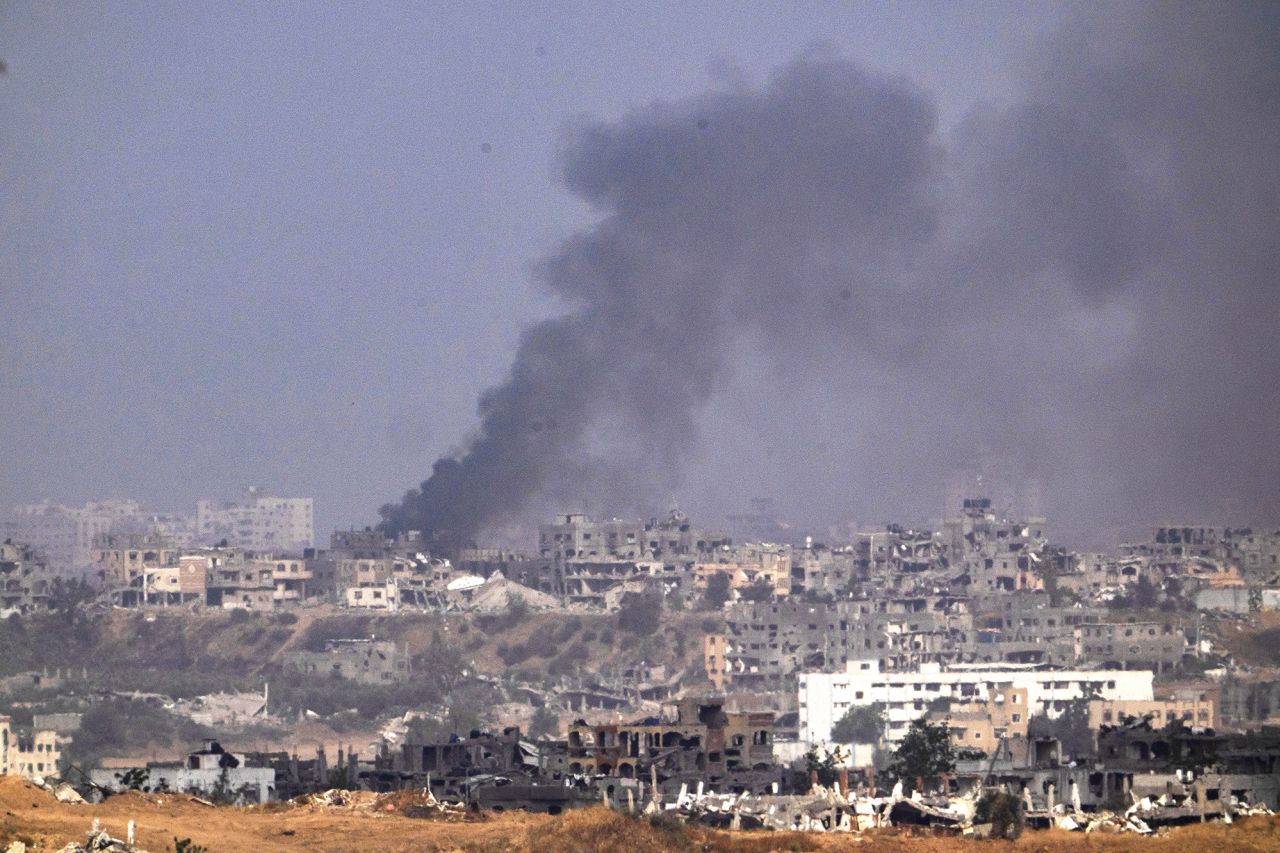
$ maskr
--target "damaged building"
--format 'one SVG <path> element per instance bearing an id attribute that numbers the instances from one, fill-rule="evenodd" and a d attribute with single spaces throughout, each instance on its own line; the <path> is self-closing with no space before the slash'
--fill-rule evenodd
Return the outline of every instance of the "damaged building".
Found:
<path id="1" fill-rule="evenodd" d="M 335 639 L 326 641 L 322 651 L 295 650 L 284 653 L 284 665 L 304 675 L 322 678 L 339 678 L 363 685 L 382 685 L 401 682 L 410 677 L 411 661 L 407 647 L 391 641 L 367 639 Z"/>

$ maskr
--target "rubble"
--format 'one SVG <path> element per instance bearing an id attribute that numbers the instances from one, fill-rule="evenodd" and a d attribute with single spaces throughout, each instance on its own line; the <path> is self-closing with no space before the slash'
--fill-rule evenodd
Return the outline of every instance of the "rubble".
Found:
<path id="1" fill-rule="evenodd" d="M 92 828 L 87 832 L 85 844 L 71 842 L 59 849 L 58 853 L 148 853 L 144 849 L 136 846 L 134 842 L 135 825 L 133 821 L 128 821 L 128 837 L 124 840 L 112 837 L 104 830 L 99 828 L 98 822 L 95 818 Z M 24 853 L 25 846 L 15 850 L 12 845 L 6 853 Z"/>
<path id="2" fill-rule="evenodd" d="M 416 789 L 405 789 L 381 794 L 368 791 L 340 789 L 335 788 L 312 794 L 305 794 L 288 801 L 291 806 L 297 808 L 306 808 L 311 811 L 345 811 L 366 813 L 375 816 L 398 814 L 411 818 L 451 820 L 458 821 L 482 819 L 478 812 L 470 810 L 462 804 L 445 802 L 436 798 L 428 788 Z"/>

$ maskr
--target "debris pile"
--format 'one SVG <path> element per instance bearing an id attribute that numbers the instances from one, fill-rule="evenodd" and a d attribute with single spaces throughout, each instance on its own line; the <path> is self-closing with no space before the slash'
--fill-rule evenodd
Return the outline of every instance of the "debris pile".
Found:
<path id="1" fill-rule="evenodd" d="M 380 794 L 361 790 L 331 789 L 313 794 L 305 794 L 290 801 L 291 805 L 315 811 L 340 810 L 369 813 L 374 815 L 397 814 L 414 818 L 460 821 L 480 818 L 478 813 L 471 812 L 462 804 L 439 801 L 427 788 L 417 789 L 407 789 Z"/>
<path id="2" fill-rule="evenodd" d="M 128 825 L 128 837 L 124 840 L 112 837 L 108 832 L 100 828 L 99 821 L 95 819 L 91 828 L 86 835 L 86 843 L 71 842 L 60 849 L 57 853 L 148 853 L 144 850 L 136 846 L 134 842 L 135 825 L 131 819 Z M 6 853 L 25 853 L 25 847 L 14 848 L 21 842 L 15 842 Z"/>
<path id="3" fill-rule="evenodd" d="M 34 785 L 51 794 L 60 802 L 70 804 L 84 804 L 86 800 L 70 784 L 63 782 L 56 784 L 40 776 L 33 776 L 30 780 Z"/>
<path id="4" fill-rule="evenodd" d="M 981 788 L 961 796 L 922 796 L 917 792 L 906 798 L 899 784 L 890 796 L 870 796 L 852 791 L 845 793 L 837 782 L 831 789 L 817 784 L 805 795 L 721 794 L 683 786 L 673 803 L 650 802 L 643 811 L 650 815 L 664 812 L 688 821 L 734 830 L 755 828 L 820 832 L 857 832 L 890 827 L 921 827 L 937 833 L 985 837 L 992 827 L 973 821 Z M 1027 826 L 1085 832 L 1154 834 L 1168 827 L 1207 821 L 1232 822 L 1233 817 L 1273 814 L 1265 805 L 1244 803 L 1233 796 L 1221 801 L 1169 794 L 1158 797 L 1133 797 L 1133 804 L 1123 812 L 1082 810 L 1078 805 L 1061 803 L 1045 808 L 1027 808 L 1024 813 Z M 1023 800 L 1029 802 L 1030 796 L 1024 789 Z"/>

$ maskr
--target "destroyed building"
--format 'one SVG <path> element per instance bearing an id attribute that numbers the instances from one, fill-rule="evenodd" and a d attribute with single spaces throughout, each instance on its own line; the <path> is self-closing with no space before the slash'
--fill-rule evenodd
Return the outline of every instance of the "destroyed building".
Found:
<path id="1" fill-rule="evenodd" d="M 568 603 L 599 609 L 615 609 L 626 584 L 633 585 L 633 591 L 651 587 L 672 591 L 691 588 L 695 564 L 732 542 L 726 535 L 700 530 L 684 514 L 674 510 L 666 519 L 636 522 L 613 519 L 598 522 L 578 513 L 559 515 L 555 523 L 539 527 L 539 559 L 512 567 L 518 574 L 514 579 L 537 590 L 562 597 Z"/>
<path id="2" fill-rule="evenodd" d="M 271 768 L 247 766 L 246 755 L 228 752 L 216 741 L 206 741 L 201 749 L 190 752 L 183 762 L 150 762 L 143 766 L 124 768 L 100 768 L 89 771 L 90 781 L 102 789 L 119 792 L 135 786 L 151 791 L 170 791 L 222 797 L 241 803 L 265 803 L 275 797 L 275 770 Z"/>
<path id="3" fill-rule="evenodd" d="M 1042 585 L 1036 570 L 1044 561 L 1044 553 L 1047 543 L 1044 533 L 1045 518 L 1037 517 L 1014 521 L 1005 520 L 998 516 L 988 498 L 972 498 L 963 500 L 962 514 L 944 521 L 943 535 L 953 565 L 962 570 L 969 584 L 977 591 L 1033 589 Z"/>
<path id="4" fill-rule="evenodd" d="M 627 723 L 590 725 L 580 719 L 570 727 L 568 737 L 568 767 L 570 772 L 633 779 L 656 773 L 659 780 L 700 781 L 723 789 L 737 783 L 749 787 L 762 781 L 761 773 L 774 782 L 773 733 L 773 712 L 726 712 L 723 701 L 692 697 L 669 703 L 662 715 Z"/>
<path id="5" fill-rule="evenodd" d="M 1184 630 L 1176 620 L 1169 619 L 1160 621 L 1111 623 L 1093 622 L 1080 624 L 1074 628 L 1075 660 L 1095 662 L 1105 666 L 1126 669 L 1151 669 L 1159 674 L 1177 667 L 1189 650 Z"/>
<path id="6" fill-rule="evenodd" d="M 16 614 L 21 615 L 49 609 L 52 596 L 62 581 L 59 575 L 52 571 L 41 555 L 30 547 L 7 540 L 0 544 L 0 615 Z"/>
<path id="7" fill-rule="evenodd" d="M 411 664 L 408 649 L 394 642 L 374 639 L 335 639 L 326 641 L 323 651 L 295 650 L 284 653 L 284 665 L 304 675 L 325 678 L 339 678 L 364 685 L 382 685 L 404 681 L 410 676 Z"/>
<path id="8" fill-rule="evenodd" d="M 9 716 L 0 715 L 0 776 L 20 776 L 29 779 L 55 777 L 59 775 L 59 763 L 61 759 L 62 742 L 56 730 L 36 727 L 29 730 L 22 730 L 14 726 Z"/>
<path id="9" fill-rule="evenodd" d="M 1153 726 L 1150 720 L 1140 719 L 1102 728 L 1098 733 L 1099 759 L 1109 769 L 1120 769 L 1131 773 L 1135 781 L 1143 775 L 1170 774 L 1187 770 L 1213 778 L 1217 786 L 1240 800 L 1274 809 L 1280 808 L 1280 728 L 1270 728 L 1238 733 L 1220 733 L 1210 728 L 1185 725 L 1180 719 L 1163 726 Z"/>
<path id="10" fill-rule="evenodd" d="M 920 663 L 958 661 L 972 634 L 972 621 L 963 602 L 945 594 L 918 597 L 873 599 L 820 603 L 801 600 L 733 604 L 726 612 L 726 629 L 723 658 L 727 681 L 743 689 L 786 689 L 793 685 L 797 672 L 841 668 L 850 660 L 878 659 L 887 668 L 906 668 Z"/>

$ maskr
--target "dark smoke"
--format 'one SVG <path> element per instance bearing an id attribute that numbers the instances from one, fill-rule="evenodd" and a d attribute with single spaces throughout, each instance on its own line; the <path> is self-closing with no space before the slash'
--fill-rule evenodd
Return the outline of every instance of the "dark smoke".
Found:
<path id="1" fill-rule="evenodd" d="M 1049 510 L 1083 529 L 1119 514 L 1274 512 L 1280 391 L 1277 337 L 1278 131 L 1277 15 L 1256 6 L 1090 8 L 1037 53 L 1021 96 L 1006 107 L 977 107 L 953 134 L 939 131 L 929 96 L 907 81 L 885 78 L 820 50 L 794 61 L 759 89 L 738 89 L 639 110 L 620 122 L 582 126 L 565 147 L 564 182 L 602 214 L 598 226 L 572 239 L 541 267 L 541 279 L 575 310 L 525 333 L 508 381 L 482 396 L 480 434 L 459 457 L 437 461 L 431 479 L 382 512 L 386 529 L 446 530 L 464 538 L 535 503 L 587 498 L 613 512 L 654 502 L 691 472 L 731 490 L 721 510 L 745 503 L 736 481 L 773 482 L 799 512 L 874 518 L 937 511 L 940 479 L 977 451 L 1003 456 L 1047 484 Z"/>

